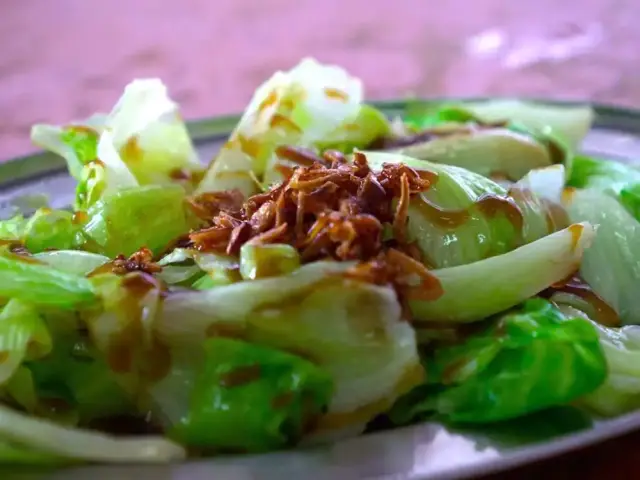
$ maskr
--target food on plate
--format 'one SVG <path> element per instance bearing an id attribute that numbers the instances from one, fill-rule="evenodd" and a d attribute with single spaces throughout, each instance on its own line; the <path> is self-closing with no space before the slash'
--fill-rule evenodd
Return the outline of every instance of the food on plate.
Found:
<path id="1" fill-rule="evenodd" d="M 362 434 L 381 424 L 393 428 L 428 419 L 454 424 L 483 425 L 517 418 L 569 403 L 602 415 L 616 415 L 640 405 L 640 373 L 634 365 L 639 345 L 640 314 L 633 298 L 640 281 L 639 171 L 634 167 L 583 156 L 577 150 L 594 117 L 589 106 L 555 107 L 516 101 L 458 102 L 410 102 L 405 112 L 393 119 L 364 100 L 363 82 L 341 68 L 306 59 L 289 71 L 278 72 L 258 88 L 223 147 L 206 166 L 199 157 L 177 108 L 160 79 L 134 80 L 110 112 L 61 126 L 34 125 L 33 143 L 62 156 L 76 182 L 75 202 L 67 211 L 41 207 L 30 218 L 20 215 L 0 221 L 0 463 L 57 464 L 81 462 L 164 462 L 218 454 L 264 452 Z"/>

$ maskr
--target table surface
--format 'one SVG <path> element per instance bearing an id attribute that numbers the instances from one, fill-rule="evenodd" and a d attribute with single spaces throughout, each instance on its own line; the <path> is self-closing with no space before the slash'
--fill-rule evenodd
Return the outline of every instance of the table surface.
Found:
<path id="1" fill-rule="evenodd" d="M 553 0 L 447 0 L 433 3 L 422 0 L 323 0 L 183 0 L 179 2 L 111 0 L 103 3 L 80 0 L 1 0 L 0 23 L 0 160 L 32 151 L 27 135 L 34 122 L 62 122 L 109 109 L 127 82 L 134 77 L 159 76 L 168 84 L 172 96 L 182 105 L 184 117 L 191 118 L 241 111 L 255 87 L 275 70 L 289 68 L 305 55 L 344 66 L 364 80 L 369 99 L 396 98 L 406 95 L 525 95 L 574 98 L 640 107 L 640 32 L 637 28 L 639 0 L 585 0 L 578 3 Z M 640 450 L 640 432 L 571 455 L 492 478 L 520 479 L 544 477 L 594 479 L 608 475 L 617 478 L 640 467 L 635 452 Z"/>

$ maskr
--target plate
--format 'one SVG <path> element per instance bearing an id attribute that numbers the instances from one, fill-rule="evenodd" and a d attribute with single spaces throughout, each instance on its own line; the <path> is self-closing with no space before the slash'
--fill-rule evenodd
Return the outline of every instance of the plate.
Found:
<path id="1" fill-rule="evenodd" d="M 627 433 L 640 427 L 640 411 L 608 420 L 595 420 L 579 410 L 568 407 L 559 407 L 514 422 L 496 425 L 480 430 L 453 430 L 437 423 L 427 423 L 358 437 L 323 446 L 261 455 L 219 457 L 176 464 L 147 466 L 121 465 L 76 467 L 53 471 L 5 467 L 0 470 L 0 477 L 45 480 L 92 480 L 153 478 L 159 480 L 274 480 L 303 478 L 307 480 L 336 479 L 415 480 L 462 479 L 499 471 L 557 455 Z M 51 206 L 62 209 L 72 204 L 75 181 L 68 176 L 63 160 L 49 153 L 37 153 L 0 164 L 0 218 L 7 218 L 18 210 L 28 213 L 36 208 L 44 195 L 48 195 Z M 634 164 L 640 157 L 640 111 L 595 105 L 596 117 L 594 127 L 583 143 L 582 152 Z M 237 115 L 189 122 L 189 131 L 204 159 L 209 159 L 222 144 L 238 120 Z M 375 105 L 391 116 L 401 112 L 405 104 L 401 102 L 382 102 Z M 535 102 L 557 105 L 571 105 L 571 102 Z"/>

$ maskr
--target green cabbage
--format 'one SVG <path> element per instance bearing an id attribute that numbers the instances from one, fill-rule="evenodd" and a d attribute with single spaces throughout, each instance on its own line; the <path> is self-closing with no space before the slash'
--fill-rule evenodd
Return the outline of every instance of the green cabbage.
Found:
<path id="1" fill-rule="evenodd" d="M 241 247 L 240 256 L 240 273 L 243 279 L 248 280 L 273 276 L 277 276 L 290 273 L 298 268 L 301 262 L 298 251 L 292 246 L 285 244 L 254 245 L 250 243 L 246 243 Z"/>
<path id="2" fill-rule="evenodd" d="M 34 255 L 34 258 L 51 266 L 54 268 L 74 275 L 83 276 L 88 274 L 110 261 L 106 256 L 79 250 L 59 250 L 57 251 L 48 251 L 40 253 Z"/>
<path id="3" fill-rule="evenodd" d="M 330 376 L 310 362 L 285 352 L 236 340 L 218 337 L 205 340 L 203 347 L 205 351 L 203 365 L 197 373 L 189 398 L 189 409 L 169 434 L 184 444 L 209 449 L 233 451 L 265 451 L 295 444 L 319 415 L 326 409 L 332 394 L 332 381 Z"/>
<path id="4" fill-rule="evenodd" d="M 46 208 L 39 208 L 29 219 L 24 219 L 22 215 L 18 215 L 8 220 L 0 221 L 0 241 L 4 240 L 23 244 L 31 253 L 36 253 L 51 249 L 64 249 L 79 248 L 84 242 L 84 238 L 81 232 L 82 225 L 77 222 L 71 212 Z"/>
<path id="5" fill-rule="evenodd" d="M 54 269 L 42 262 L 33 258 L 14 254 L 6 250 L 0 251 L 0 297 L 22 300 L 31 304 L 67 310 L 72 310 L 93 305 L 98 300 L 90 283 L 86 278 Z"/>
<path id="6" fill-rule="evenodd" d="M 330 373 L 336 385 L 327 415 L 320 419 L 316 433 L 339 430 L 348 427 L 363 428 L 367 421 L 385 410 L 400 395 L 408 390 L 420 377 L 414 332 L 409 324 L 400 320 L 400 307 L 392 290 L 342 278 L 346 271 L 353 266 L 349 263 L 317 262 L 306 265 L 287 275 L 237 283 L 201 291 L 180 291 L 166 297 L 154 326 L 159 341 L 173 348 L 188 351 L 190 359 L 196 356 L 205 336 L 226 336 L 239 337 L 258 344 L 295 353 L 309 359 Z M 183 388 L 158 386 L 153 398 L 168 423 L 172 425 L 187 407 L 179 401 Z M 182 375 L 166 381 L 181 384 L 191 367 L 181 368 Z"/>
<path id="7" fill-rule="evenodd" d="M 0 386 L 10 380 L 23 361 L 37 359 L 46 355 L 52 350 L 52 339 L 44 322 L 36 310 L 27 304 L 14 299 L 11 299 L 0 313 L 0 363 Z"/>
<path id="8" fill-rule="evenodd" d="M 103 198 L 87 210 L 88 221 L 84 226 L 84 233 L 89 241 L 86 249 L 111 257 L 121 254 L 128 256 L 142 247 L 146 247 L 157 253 L 164 248 L 173 240 L 189 231 L 190 223 L 183 189 L 176 185 L 148 185 L 119 191 Z"/>
<path id="9" fill-rule="evenodd" d="M 192 282 L 191 287 L 199 289 L 209 288 L 216 286 L 230 284 L 242 280 L 240 272 L 240 262 L 236 257 L 221 254 L 200 252 L 194 249 L 176 248 L 169 254 L 161 259 L 158 263 L 164 270 L 158 275 L 169 283 L 187 283 Z"/>
<path id="10" fill-rule="evenodd" d="M 437 299 L 432 301 L 410 300 L 409 304 L 417 328 L 428 327 L 430 322 L 471 322 L 480 320 L 514 306 L 574 273 L 584 255 L 585 259 L 595 235 L 595 228 L 588 223 L 579 223 L 507 253 L 474 263 L 431 271 L 441 284 L 444 294 Z"/>
<path id="11" fill-rule="evenodd" d="M 515 100 L 505 99 L 501 100 L 491 100 L 476 102 L 464 102 L 464 107 L 474 115 L 485 122 L 495 122 L 505 120 L 522 125 L 530 129 L 547 134 L 557 135 L 566 140 L 571 150 L 577 148 L 587 134 L 593 121 L 594 113 L 592 107 L 585 105 L 547 105 L 539 103 Z"/>
<path id="12" fill-rule="evenodd" d="M 607 365 L 596 330 L 588 321 L 579 317 L 566 317 L 550 302 L 540 299 L 533 299 L 525 302 L 521 307 L 493 318 L 487 328 L 466 338 L 459 344 L 438 347 L 424 359 L 427 370 L 427 383 L 417 388 L 397 402 L 389 416 L 395 424 L 402 424 L 432 416 L 454 423 L 487 423 L 511 419 L 552 406 L 567 404 L 593 391 L 606 380 Z"/>
<path id="13" fill-rule="evenodd" d="M 423 254 L 424 262 L 435 269 L 467 264 L 505 253 L 541 238 L 564 226 L 554 223 L 547 203 L 540 201 L 536 196 L 527 194 L 527 184 L 517 184 L 509 191 L 495 182 L 478 174 L 455 166 L 434 164 L 394 153 L 378 152 L 365 152 L 369 166 L 376 172 L 385 164 L 404 164 L 418 171 L 427 171 L 437 175 L 435 182 L 427 191 L 421 193 L 412 200 L 409 207 L 407 228 L 410 239 L 415 241 Z"/>
<path id="14" fill-rule="evenodd" d="M 280 145 L 295 145 L 312 147 L 324 141 L 341 143 L 361 139 L 357 137 L 352 138 L 344 133 L 355 120 L 367 128 L 372 122 L 377 130 L 380 120 L 368 108 L 361 117 L 362 85 L 360 80 L 351 76 L 344 69 L 331 65 L 323 65 L 308 57 L 288 72 L 277 72 L 257 89 L 228 142 L 210 164 L 208 171 L 198 188 L 198 192 L 215 191 L 237 188 L 246 196 L 256 193 L 258 187 L 255 181 L 256 175 L 268 185 L 279 181 L 283 178 L 278 166 L 288 163 L 279 160 L 275 154 L 276 147 Z"/>
<path id="15" fill-rule="evenodd" d="M 626 165 L 618 162 L 599 159 L 583 156 L 575 156 L 573 163 L 573 168 L 567 185 L 576 188 L 586 188 L 600 191 L 618 199 L 636 220 L 640 221 L 640 170 L 631 165 Z"/>
<path id="16" fill-rule="evenodd" d="M 319 150 L 325 150 L 332 149 L 341 151 L 345 153 L 350 153 L 357 148 L 364 148 L 378 138 L 386 136 L 391 133 L 391 127 L 389 122 L 384 113 L 370 105 L 363 104 L 354 120 L 339 126 L 338 128 L 314 144 Z"/>
<path id="17" fill-rule="evenodd" d="M 624 324 L 640 324 L 640 304 L 637 297 L 640 286 L 640 223 L 612 196 L 594 189 L 575 190 L 568 198 L 567 210 L 572 221 L 586 221 L 599 226 L 593 245 L 585 252 L 580 269 L 581 276 L 603 300 L 609 304 L 618 314 Z"/>
<path id="18" fill-rule="evenodd" d="M 503 128 L 474 129 L 464 130 L 434 138 L 423 142 L 396 149 L 395 152 L 426 161 L 462 167 L 486 177 L 503 176 L 516 182 L 532 169 L 544 167 L 555 163 L 556 159 L 552 155 L 547 146 L 533 136 Z"/>
<path id="19" fill-rule="evenodd" d="M 0 460 L 10 461 L 13 457 L 19 460 L 33 459 L 39 463 L 60 463 L 66 460 L 82 460 L 100 462 L 155 463 L 182 460 L 185 456 L 184 448 L 164 438 L 150 437 L 119 438 L 92 431 L 64 427 L 49 421 L 24 414 L 0 404 Z"/>
<path id="20" fill-rule="evenodd" d="M 88 172 L 86 168 L 93 169 L 102 163 L 119 171 L 121 180 L 133 181 L 140 185 L 173 183 L 177 176 L 197 174 L 202 169 L 184 123 L 179 114 L 177 105 L 171 100 L 163 83 L 158 79 L 138 79 L 127 85 L 121 97 L 108 115 L 96 115 L 87 120 L 63 127 L 56 127 L 48 125 L 35 125 L 32 130 L 32 139 L 35 144 L 53 151 L 66 159 L 70 173 L 80 181 L 79 188 L 88 188 L 82 184 L 89 181 L 88 177 L 106 175 L 108 188 L 127 187 L 132 185 L 114 185 L 113 172 Z"/>

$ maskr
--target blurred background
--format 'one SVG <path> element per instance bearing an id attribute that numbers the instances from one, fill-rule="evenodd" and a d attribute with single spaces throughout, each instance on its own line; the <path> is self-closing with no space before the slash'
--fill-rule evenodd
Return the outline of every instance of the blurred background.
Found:
<path id="1" fill-rule="evenodd" d="M 61 122 L 85 117 L 97 110 L 108 111 L 132 77 L 159 76 L 168 84 L 171 95 L 181 104 L 184 117 L 191 118 L 241 111 L 255 88 L 277 69 L 291 68 L 302 56 L 314 56 L 320 61 L 340 64 L 364 80 L 368 99 L 445 95 L 514 94 L 585 99 L 640 107 L 640 32 L 637 28 L 640 0 L 585 0 L 578 2 L 551 0 L 394 0 L 183 0 L 174 2 L 153 0 L 0 0 L 0 159 L 30 152 L 29 129 L 34 122 Z"/>

